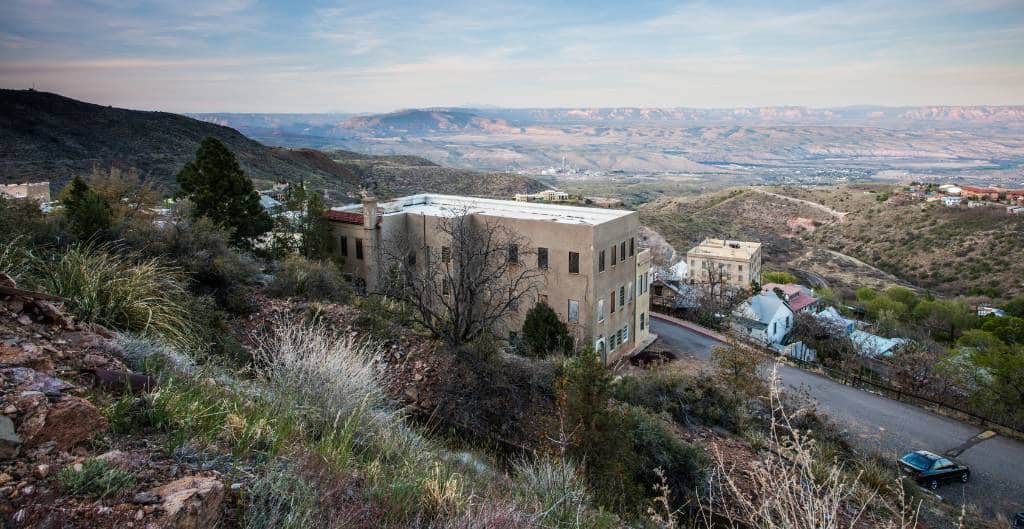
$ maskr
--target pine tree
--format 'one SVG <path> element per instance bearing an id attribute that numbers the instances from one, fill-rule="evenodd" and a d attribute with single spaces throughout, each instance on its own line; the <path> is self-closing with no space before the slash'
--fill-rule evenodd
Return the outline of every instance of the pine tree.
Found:
<path id="1" fill-rule="evenodd" d="M 207 137 L 197 151 L 195 160 L 188 162 L 177 175 L 177 181 L 180 187 L 179 196 L 188 198 L 193 204 L 193 217 L 206 217 L 218 224 L 231 230 L 233 243 L 248 247 L 250 240 L 269 231 L 273 224 L 271 217 L 263 210 L 251 181 L 240 167 L 233 153 L 219 140 Z"/>
<path id="2" fill-rule="evenodd" d="M 522 332 L 529 353 L 536 357 L 542 357 L 554 352 L 571 353 L 573 348 L 573 341 L 566 326 L 551 307 L 542 301 L 529 310 L 524 321 Z"/>
<path id="3" fill-rule="evenodd" d="M 304 206 L 304 211 L 302 225 L 302 254 L 309 259 L 321 259 L 330 258 L 332 249 L 330 227 L 325 216 L 326 206 L 319 192 L 309 193 Z"/>
<path id="4" fill-rule="evenodd" d="M 70 229 L 76 237 L 82 240 L 93 238 L 99 233 L 108 229 L 112 226 L 113 218 L 111 207 L 80 177 L 76 176 L 62 192 L 60 200 L 64 208 L 64 213 Z"/>

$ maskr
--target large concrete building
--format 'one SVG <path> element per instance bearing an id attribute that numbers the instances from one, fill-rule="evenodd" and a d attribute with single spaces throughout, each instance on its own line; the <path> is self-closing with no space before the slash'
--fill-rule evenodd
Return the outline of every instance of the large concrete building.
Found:
<path id="1" fill-rule="evenodd" d="M 15 199 L 24 199 L 37 200 L 44 203 L 51 202 L 49 182 L 37 182 L 32 183 L 0 184 L 0 194 Z"/>
<path id="2" fill-rule="evenodd" d="M 747 289 L 753 283 L 760 283 L 761 274 L 762 244 L 754 242 L 737 241 L 708 238 L 687 253 L 691 283 L 700 284 L 709 282 L 709 270 L 717 282 L 719 275 L 726 285 Z"/>
<path id="3" fill-rule="evenodd" d="M 638 212 L 430 194 L 420 194 L 380 203 L 367 196 L 362 203 L 333 209 L 326 214 L 332 223 L 337 250 L 342 258 L 344 272 L 364 282 L 370 292 L 378 289 L 378 274 L 388 241 L 404 238 L 417 240 L 415 247 L 426 247 L 444 254 L 447 235 L 437 228 L 443 219 L 465 214 L 501 224 L 532 246 L 522 254 L 537 261 L 525 264 L 542 270 L 542 283 L 536 292 L 534 302 L 543 300 L 552 307 L 582 344 L 591 343 L 606 362 L 614 361 L 649 341 L 649 285 L 651 277 L 650 253 L 636 245 L 639 220 Z M 513 336 L 521 327 L 529 306 L 520 306 L 504 324 L 504 331 Z"/>

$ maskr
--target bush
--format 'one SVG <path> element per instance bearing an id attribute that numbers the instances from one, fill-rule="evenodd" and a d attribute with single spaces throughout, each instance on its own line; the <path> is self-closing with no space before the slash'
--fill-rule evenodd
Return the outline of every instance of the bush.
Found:
<path id="1" fill-rule="evenodd" d="M 542 300 L 528 311 L 522 329 L 522 333 L 530 355 L 536 357 L 543 357 L 549 354 L 559 352 L 565 354 L 571 354 L 573 347 L 573 340 L 566 326 L 551 307 Z"/>
<path id="2" fill-rule="evenodd" d="M 781 271 L 767 271 L 762 273 L 762 284 L 772 283 L 785 284 L 793 284 L 797 282 L 796 278 L 792 273 Z"/>
<path id="3" fill-rule="evenodd" d="M 616 400 L 641 407 L 655 413 L 667 413 L 680 425 L 688 426 L 695 422 L 722 427 L 733 432 L 742 432 L 748 421 L 748 414 L 743 395 L 719 384 L 712 378 L 702 375 L 697 377 L 666 371 L 655 372 L 624 376 L 613 385 L 613 396 Z"/>
<path id="4" fill-rule="evenodd" d="M 135 479 L 132 473 L 119 469 L 104 461 L 94 458 L 89 458 L 84 461 L 80 470 L 76 471 L 73 465 L 64 466 L 55 478 L 63 490 L 70 495 L 84 496 L 96 499 L 100 499 L 117 496 L 134 487 Z"/>
<path id="5" fill-rule="evenodd" d="M 330 262 L 310 260 L 298 255 L 292 255 L 285 259 L 277 273 L 270 287 L 270 294 L 280 297 L 300 297 L 310 300 L 347 301 L 352 294 L 342 278 L 336 265 Z"/>
<path id="6" fill-rule="evenodd" d="M 107 245 L 75 244 L 49 258 L 37 261 L 33 274 L 37 287 L 44 291 L 64 298 L 65 306 L 78 321 L 96 323 L 117 329 L 157 335 L 179 344 L 192 344 L 190 323 L 186 305 L 190 297 L 184 286 L 179 270 L 165 265 L 157 259 L 141 259 L 137 256 Z"/>
<path id="7" fill-rule="evenodd" d="M 655 469 L 660 469 L 671 494 L 672 505 L 682 507 L 700 484 L 704 468 L 708 462 L 702 451 L 697 447 L 681 440 L 662 419 L 639 407 L 623 404 L 622 413 L 631 418 L 630 422 L 636 426 L 633 435 L 633 447 L 639 459 L 638 472 L 634 479 L 643 484 L 649 497 L 654 495 L 654 486 L 660 483 L 661 479 Z"/>

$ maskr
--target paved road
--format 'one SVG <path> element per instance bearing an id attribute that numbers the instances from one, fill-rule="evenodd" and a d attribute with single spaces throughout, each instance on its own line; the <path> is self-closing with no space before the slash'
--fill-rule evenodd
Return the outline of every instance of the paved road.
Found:
<path id="1" fill-rule="evenodd" d="M 981 432 L 980 428 L 924 410 L 920 408 L 837 383 L 825 377 L 790 366 L 780 365 L 779 372 L 784 388 L 806 393 L 817 405 L 851 433 L 851 437 L 864 449 L 877 449 L 891 456 L 915 449 L 926 449 L 936 452 L 943 452 L 961 447 Z M 965 498 L 990 514 L 1024 511 L 1024 443 L 998 436 L 971 445 L 957 457 L 972 469 L 971 482 L 965 485 L 949 484 L 940 487 L 938 493 L 958 504 Z M 711 350 L 718 344 L 716 340 L 671 323 L 651 318 L 651 331 L 659 335 L 664 345 L 687 356 L 704 361 L 708 360 Z"/>

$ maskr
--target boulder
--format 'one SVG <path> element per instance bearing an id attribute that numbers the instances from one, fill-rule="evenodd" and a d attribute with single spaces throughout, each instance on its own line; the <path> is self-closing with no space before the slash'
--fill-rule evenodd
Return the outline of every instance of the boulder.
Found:
<path id="1" fill-rule="evenodd" d="M 52 441 L 58 450 L 67 450 L 84 441 L 91 439 L 97 434 L 106 430 L 109 424 L 96 407 L 88 401 L 78 397 L 66 396 L 52 406 L 39 406 L 23 422 L 20 430 L 23 434 L 30 419 L 33 435 L 26 438 L 26 442 L 33 446 Z M 42 428 L 37 429 L 39 415 L 43 415 Z"/>
<path id="2" fill-rule="evenodd" d="M 162 498 L 161 508 L 164 512 L 160 527 L 171 529 L 203 529 L 214 526 L 219 516 L 220 506 L 224 496 L 224 486 L 216 477 L 190 476 L 166 484 L 153 490 L 153 493 Z"/>
<path id="3" fill-rule="evenodd" d="M 21 440 L 15 430 L 14 424 L 11 418 L 5 415 L 0 415 L 0 460 L 9 459 L 15 457 L 21 444 Z"/>

